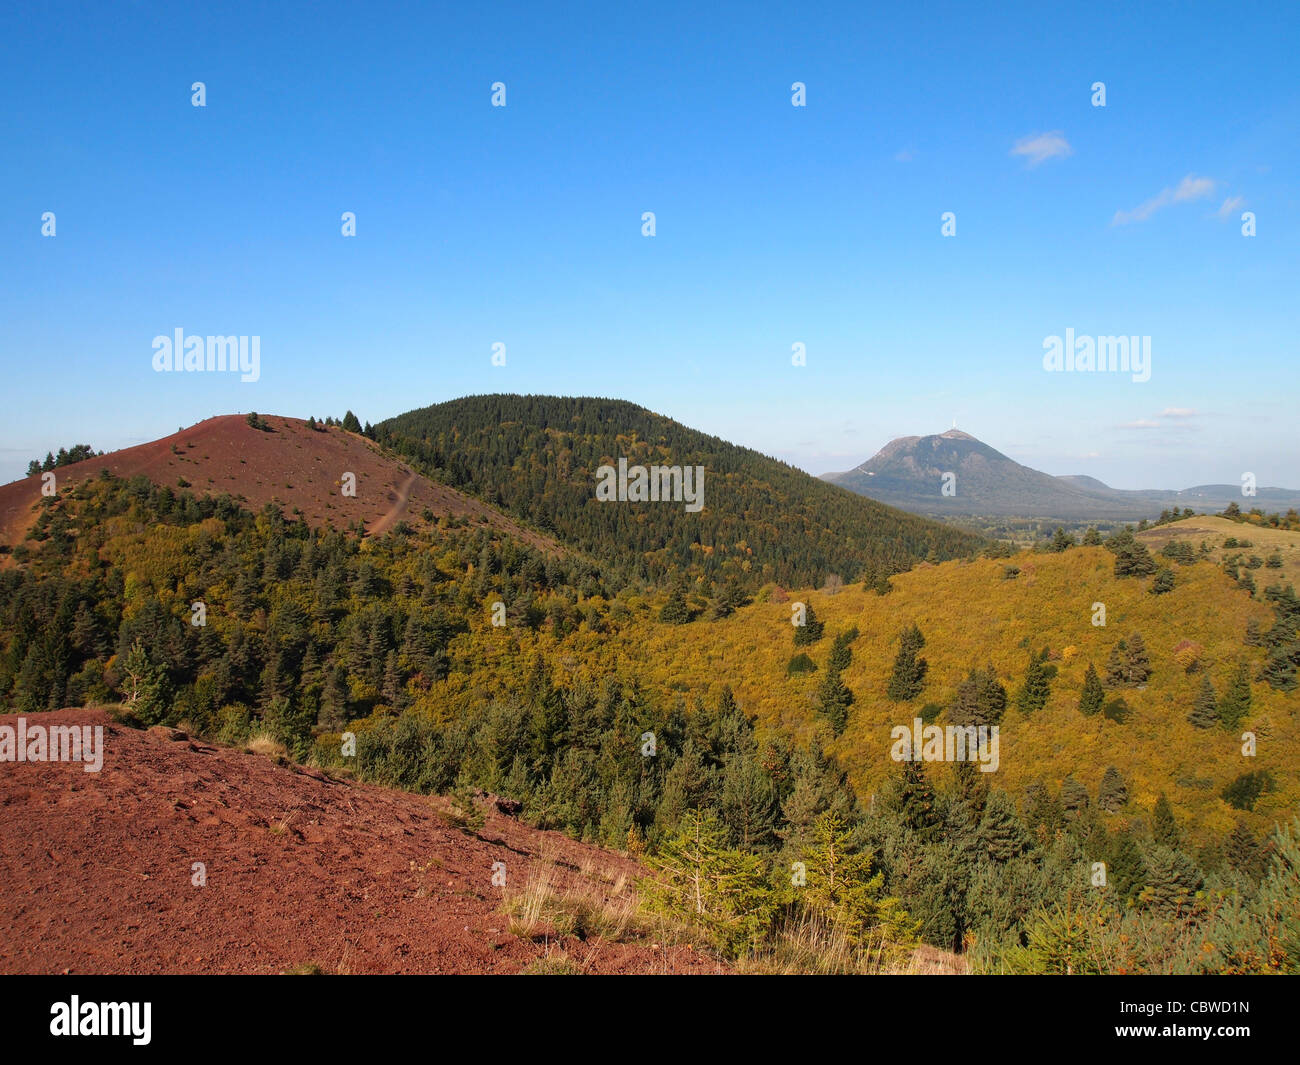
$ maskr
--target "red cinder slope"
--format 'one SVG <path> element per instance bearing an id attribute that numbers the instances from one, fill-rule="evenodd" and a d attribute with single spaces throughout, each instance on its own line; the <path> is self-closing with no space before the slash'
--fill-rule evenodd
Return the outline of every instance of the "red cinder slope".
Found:
<path id="1" fill-rule="evenodd" d="M 104 727 L 102 771 L 91 773 L 78 763 L 0 763 L 0 973 L 275 973 L 304 968 L 331 973 L 512 973 L 565 959 L 571 970 L 596 973 L 706 973 L 720 971 L 717 963 L 685 943 L 665 948 L 652 933 L 609 939 L 517 933 L 502 910 L 503 889 L 492 882 L 495 862 L 505 863 L 506 891 L 515 892 L 539 878 L 618 908 L 640 871 L 634 861 L 492 813 L 479 834 L 462 833 L 437 816 L 442 800 L 341 780 L 243 751 L 200 743 L 168 729 L 130 730 L 96 709 L 26 715 L 27 726 L 56 724 Z M 195 863 L 203 863 L 207 884 L 195 886 Z M 17 715 L 3 715 L 0 725 L 16 726 Z"/>
<path id="2" fill-rule="evenodd" d="M 270 432 L 254 428 L 242 414 L 210 418 L 168 437 L 54 470 L 57 487 L 65 487 L 106 468 L 119 477 L 145 476 L 158 485 L 213 495 L 227 493 L 254 511 L 274 501 L 291 517 L 300 516 L 314 526 L 333 525 L 341 528 L 361 519 L 370 534 L 384 533 L 401 519 L 418 526 L 426 509 L 436 517 L 453 516 L 481 522 L 547 551 L 557 549 L 553 541 L 521 526 L 492 507 L 413 472 L 408 466 L 385 455 L 372 441 L 337 427 L 312 431 L 302 419 L 265 416 Z M 0 487 L 0 544 L 17 545 L 34 519 L 33 508 L 40 498 L 41 476 L 33 476 Z M 343 495 L 344 474 L 356 475 L 356 496 Z"/>

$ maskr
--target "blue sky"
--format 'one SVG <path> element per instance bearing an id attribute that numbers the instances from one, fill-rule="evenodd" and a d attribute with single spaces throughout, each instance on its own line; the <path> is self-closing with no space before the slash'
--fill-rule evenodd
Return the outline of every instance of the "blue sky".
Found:
<path id="1" fill-rule="evenodd" d="M 1296 416 L 1300 354 L 1300 80 L 1294 75 L 1300 20 L 1295 4 L 1003 5 L 669 5 L 611 10 L 606 5 L 50 4 L 0 9 L 0 352 L 4 373 L 0 481 L 22 475 L 28 459 L 79 441 L 110 450 L 157 437 L 217 413 L 356 414 L 371 421 L 467 393 L 498 391 L 619 396 L 818 473 L 855 466 L 893 437 L 959 428 L 1048 473 L 1090 473 L 1118 487 L 1183 487 L 1256 473 L 1260 484 L 1300 487 Z M 261 380 L 153 372 L 152 338 L 175 331 L 261 337 Z M 1045 372 L 1043 339 L 1065 333 L 1152 337 L 1152 379 Z M 342 212 L 356 212 L 357 236 L 340 235 Z M 1241 236 L 1241 212 L 1256 214 L 1257 236 Z M 192 82 L 206 83 L 206 107 L 191 106 Z M 806 108 L 790 105 L 793 82 L 806 84 Z M 806 344 L 807 366 L 790 366 L 793 343 Z M 1091 106 L 1093 82 L 1106 83 L 1106 107 Z M 490 106 L 495 81 L 506 83 L 506 107 Z M 944 211 L 956 213 L 956 236 L 940 235 Z M 656 213 L 656 236 L 641 236 L 644 211 Z M 45 211 L 56 213 L 56 237 L 40 234 Z M 506 344 L 506 366 L 490 365 L 493 343 Z"/>

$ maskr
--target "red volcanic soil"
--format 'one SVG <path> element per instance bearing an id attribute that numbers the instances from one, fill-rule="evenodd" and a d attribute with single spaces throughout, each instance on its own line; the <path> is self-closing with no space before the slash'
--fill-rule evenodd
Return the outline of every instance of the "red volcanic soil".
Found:
<path id="1" fill-rule="evenodd" d="M 341 528 L 361 519 L 370 534 L 384 533 L 400 519 L 419 526 L 426 508 L 436 517 L 453 516 L 483 522 L 504 533 L 546 550 L 557 549 L 553 541 L 523 527 L 487 504 L 423 477 L 387 455 L 373 442 L 335 426 L 314 431 L 301 419 L 266 416 L 271 432 L 254 429 L 242 414 L 210 418 L 174 435 L 54 470 L 57 487 L 62 488 L 106 469 L 123 478 L 142 474 L 158 485 L 212 495 L 227 493 L 255 512 L 271 501 L 279 504 L 288 516 L 299 516 L 313 526 L 333 525 Z M 38 474 L 0 487 L 0 543 L 17 545 L 34 519 L 33 507 L 40 500 L 41 478 Z M 356 476 L 356 497 L 342 495 L 342 475 L 349 472 Z"/>
<path id="2" fill-rule="evenodd" d="M 478 834 L 460 832 L 438 816 L 441 800 L 340 780 L 254 754 L 200 743 L 164 727 L 141 732 L 116 723 L 103 711 L 72 709 L 26 716 L 31 725 L 86 724 L 104 726 L 104 767 L 91 774 L 79 763 L 0 763 L 0 973 L 275 973 L 306 966 L 328 973 L 516 973 L 541 959 L 566 957 L 575 968 L 591 973 L 708 973 L 722 971 L 716 962 L 687 945 L 662 946 L 647 933 L 622 941 L 516 934 L 502 909 L 503 889 L 492 885 L 493 862 L 505 862 L 508 891 L 546 874 L 560 887 L 599 899 L 622 898 L 639 869 L 633 861 L 552 833 L 536 831 L 494 811 Z M 206 865 L 206 886 L 192 884 L 194 862 Z M 18 717 L 6 714 L 0 724 L 14 726 Z"/>

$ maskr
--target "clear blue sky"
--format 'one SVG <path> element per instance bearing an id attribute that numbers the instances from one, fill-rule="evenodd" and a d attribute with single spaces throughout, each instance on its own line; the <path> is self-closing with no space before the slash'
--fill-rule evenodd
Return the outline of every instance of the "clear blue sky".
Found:
<path id="1" fill-rule="evenodd" d="M 1119 487 L 1181 487 L 1256 472 L 1260 483 L 1300 487 L 1296 409 L 1300 391 L 1300 96 L 1297 4 L 912 4 L 560 5 L 496 4 L 7 4 L 0 12 L 0 350 L 4 372 L 0 481 L 22 475 L 28 459 L 79 441 L 110 450 L 157 437 L 214 414 L 245 411 L 380 418 L 467 393 L 499 391 L 619 396 L 819 473 L 858 464 L 894 436 L 959 428 L 1048 473 L 1091 473 Z M 152 338 L 182 327 L 187 333 L 261 336 L 258 383 L 152 371 Z M 1152 336 L 1152 380 L 1044 372 L 1043 338 L 1066 332 Z M 340 236 L 342 212 L 356 212 L 358 236 Z M 1256 213 L 1258 236 L 1241 236 L 1241 211 Z M 956 212 L 957 236 L 940 236 L 942 212 Z M 808 366 L 790 366 L 792 343 L 807 344 Z M 207 107 L 191 107 L 192 82 L 206 83 Z M 1092 82 L 1106 82 L 1107 107 L 1091 106 Z M 507 107 L 490 106 L 494 81 L 507 84 Z M 807 107 L 790 106 L 794 81 L 807 84 Z M 643 211 L 657 213 L 657 235 L 641 236 Z M 57 236 L 40 235 L 44 211 L 56 212 Z M 490 365 L 492 343 L 506 343 L 506 367 Z"/>

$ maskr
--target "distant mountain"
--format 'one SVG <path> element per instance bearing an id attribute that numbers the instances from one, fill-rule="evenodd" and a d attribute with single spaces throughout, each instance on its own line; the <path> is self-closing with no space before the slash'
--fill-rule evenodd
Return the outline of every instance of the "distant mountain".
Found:
<path id="1" fill-rule="evenodd" d="M 872 458 L 848 472 L 824 474 L 823 479 L 873 499 L 915 513 L 933 516 L 973 516 L 1040 517 L 1067 520 L 1133 520 L 1156 517 L 1163 509 L 1191 507 L 1197 510 L 1221 510 L 1234 500 L 1244 509 L 1254 506 L 1276 511 L 1300 506 L 1300 491 L 1260 487 L 1254 497 L 1242 498 L 1240 485 L 1204 485 L 1182 490 L 1124 490 L 1111 488 L 1096 478 L 1082 475 L 1052 476 L 1024 466 L 968 434 L 954 429 L 938 435 L 901 437 L 890 442 Z M 943 495 L 945 474 L 954 474 L 954 494 Z"/>
<path id="2" fill-rule="evenodd" d="M 610 566 L 645 580 L 675 579 L 679 575 L 731 579 L 751 588 L 766 582 L 809 587 L 833 573 L 848 581 L 899 572 L 926 558 L 940 560 L 972 554 L 983 545 L 978 537 L 854 496 L 782 462 L 693 429 L 628 402 L 608 399 L 484 394 L 412 411 L 375 425 L 375 438 L 430 475 L 502 509 Z M 681 503 L 610 504 L 596 499 L 597 470 L 622 459 L 630 465 L 703 466 L 704 472 L 703 510 L 689 513 Z"/>

